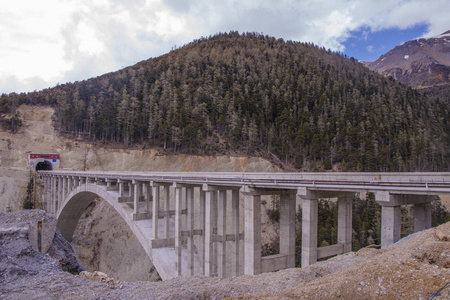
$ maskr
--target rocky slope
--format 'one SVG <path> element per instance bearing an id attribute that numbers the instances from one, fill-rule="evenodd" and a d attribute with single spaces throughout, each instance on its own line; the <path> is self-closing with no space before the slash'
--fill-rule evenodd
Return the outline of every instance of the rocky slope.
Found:
<path id="1" fill-rule="evenodd" d="M 366 63 L 369 68 L 387 77 L 392 77 L 403 83 L 411 86 L 415 88 L 424 88 L 443 85 L 449 86 L 450 82 L 450 30 L 440 35 L 430 38 L 413 40 L 396 47 L 382 56 L 374 62 Z"/>
<path id="2" fill-rule="evenodd" d="M 11 230 L 30 215 L 44 213 L 37 211 L 0 214 L 0 233 L 0 298 L 5 299 L 165 299 L 222 299 L 226 298 L 257 299 L 329 299 L 333 298 L 382 299 L 423 299 L 442 289 L 434 299 L 448 299 L 450 295 L 450 223 L 412 235 L 385 249 L 364 248 L 356 253 L 349 253 L 302 269 L 296 268 L 253 276 L 243 276 L 224 279 L 201 277 L 178 278 L 162 282 L 138 282 L 130 283 L 117 281 L 101 273 L 89 273 L 83 272 L 79 275 L 73 275 L 62 270 L 61 257 L 37 252 L 31 247 L 25 232 L 18 233 Z M 59 235 L 57 233 L 53 247 L 58 248 Z M 13 220 L 22 220 L 15 224 Z M 70 257 L 70 251 L 64 252 Z M 4 230 L 5 223 L 9 230 Z"/>

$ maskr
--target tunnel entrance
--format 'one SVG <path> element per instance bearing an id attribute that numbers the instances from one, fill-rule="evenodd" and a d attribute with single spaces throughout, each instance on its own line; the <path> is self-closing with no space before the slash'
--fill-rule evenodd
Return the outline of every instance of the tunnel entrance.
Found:
<path id="1" fill-rule="evenodd" d="M 34 153 L 30 153 L 28 156 L 28 165 L 31 171 L 48 171 L 59 170 L 60 166 L 60 155 L 58 154 L 52 154 Z"/>
<path id="2" fill-rule="evenodd" d="M 51 171 L 53 170 L 53 166 L 51 162 L 47 161 L 37 162 L 35 169 L 37 171 Z"/>

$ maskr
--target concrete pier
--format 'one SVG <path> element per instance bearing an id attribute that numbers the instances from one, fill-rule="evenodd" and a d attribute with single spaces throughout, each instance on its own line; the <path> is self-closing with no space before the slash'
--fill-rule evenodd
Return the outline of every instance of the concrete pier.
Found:
<path id="1" fill-rule="evenodd" d="M 255 275 L 261 273 L 261 195 L 256 195 L 246 194 L 244 202 L 244 263 L 244 275 Z"/>
<path id="2" fill-rule="evenodd" d="M 352 209 L 354 194 L 348 194 L 338 198 L 338 244 L 343 244 L 343 252 L 346 253 L 352 251 L 352 232 L 353 234 L 352 225 Z"/>
<path id="3" fill-rule="evenodd" d="M 400 206 L 382 206 L 382 216 L 381 243 L 383 247 L 394 244 L 396 242 L 400 239 L 401 229 L 401 215 Z"/>
<path id="4" fill-rule="evenodd" d="M 432 209 L 431 204 L 430 202 L 427 202 L 423 203 L 418 203 L 414 205 L 414 231 L 416 232 L 431 228 L 432 218 Z"/>
<path id="5" fill-rule="evenodd" d="M 295 243 L 296 239 L 295 230 L 296 210 L 295 205 L 296 203 L 295 194 L 284 194 L 280 196 L 280 254 L 287 256 L 287 267 L 291 268 L 295 267 Z"/>
<path id="6" fill-rule="evenodd" d="M 382 222 L 381 245 L 384 247 L 391 245 L 399 240 L 401 236 L 401 205 L 414 205 L 415 231 L 427 229 L 431 227 L 431 204 L 430 202 L 437 199 L 437 197 L 432 195 L 395 194 L 385 191 L 375 193 L 377 203 L 382 206 Z"/>
<path id="7" fill-rule="evenodd" d="M 315 263 L 317 260 L 317 239 L 318 217 L 317 219 L 318 211 L 318 198 L 313 198 L 311 199 L 303 199 L 302 202 L 302 257 L 301 266 L 305 267 Z"/>

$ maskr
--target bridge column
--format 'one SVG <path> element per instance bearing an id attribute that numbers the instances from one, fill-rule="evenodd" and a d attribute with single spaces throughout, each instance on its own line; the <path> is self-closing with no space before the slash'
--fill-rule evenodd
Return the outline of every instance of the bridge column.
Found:
<path id="1" fill-rule="evenodd" d="M 126 196 L 124 195 L 125 189 L 124 185 L 126 183 L 123 180 L 119 179 L 117 180 L 119 189 L 118 194 L 119 192 L 119 198 L 122 197 Z"/>
<path id="2" fill-rule="evenodd" d="M 231 269 L 231 276 L 236 276 L 240 275 L 240 267 L 239 263 L 240 257 L 240 220 L 239 215 L 240 211 L 239 200 L 239 190 L 232 190 L 232 197 L 231 202 L 232 210 L 231 223 L 232 233 L 234 236 L 234 242 L 232 246 Z"/>
<path id="3" fill-rule="evenodd" d="M 431 228 L 432 226 L 432 209 L 430 201 L 425 203 L 418 203 L 414 205 L 414 231 L 416 232 Z"/>
<path id="4" fill-rule="evenodd" d="M 150 214 L 151 212 L 152 191 L 152 187 L 150 186 L 150 182 L 147 182 L 143 183 L 143 191 L 145 199 L 145 212 L 147 216 L 147 218 L 150 218 L 151 216 Z"/>
<path id="5" fill-rule="evenodd" d="M 318 195 L 315 193 L 310 191 L 305 188 L 298 188 L 298 194 L 302 199 L 302 256 L 301 267 L 305 267 L 317 262 L 317 241 L 318 219 Z"/>
<path id="6" fill-rule="evenodd" d="M 51 181 L 52 187 L 51 194 L 52 192 L 51 199 L 51 207 L 50 212 L 54 214 L 56 212 L 55 208 L 56 204 L 55 204 L 57 200 L 57 181 L 55 176 L 51 176 Z"/>
<path id="7" fill-rule="evenodd" d="M 62 204 L 65 198 L 67 193 L 67 189 L 68 177 L 66 176 L 62 176 L 62 198 L 60 202 Z"/>
<path id="8" fill-rule="evenodd" d="M 152 221 L 153 239 L 156 239 L 155 240 L 159 238 L 158 229 L 158 224 L 160 205 L 160 185 L 157 184 L 152 182 L 151 184 L 152 190 L 153 201 L 152 214 Z"/>
<path id="9" fill-rule="evenodd" d="M 182 227 L 181 217 L 182 209 L 182 187 L 174 183 L 175 197 L 175 263 L 176 269 L 178 276 L 182 276 L 182 247 L 181 243 Z"/>
<path id="10" fill-rule="evenodd" d="M 256 275 L 261 273 L 261 201 L 261 195 L 257 194 L 252 194 L 248 187 L 244 187 L 241 191 L 244 195 L 244 275 Z"/>
<path id="11" fill-rule="evenodd" d="M 378 192 L 375 194 L 377 203 L 382 206 L 382 228 L 381 241 L 382 247 L 390 245 L 398 241 L 401 236 L 401 214 L 400 209 L 401 205 L 405 205 L 414 204 L 414 208 L 418 207 L 418 214 L 415 210 L 415 230 L 421 230 L 425 227 L 431 227 L 431 209 L 429 209 L 430 202 L 438 198 L 435 196 L 404 194 L 391 194 L 388 192 Z"/>
<path id="12" fill-rule="evenodd" d="M 68 189 L 67 194 L 71 192 L 73 189 L 73 177 L 71 176 L 69 176 L 68 181 Z"/>
<path id="13" fill-rule="evenodd" d="M 382 206 L 382 226 L 381 241 L 382 247 L 388 246 L 393 244 L 399 240 L 401 236 L 401 213 L 400 206 Z"/>
<path id="14" fill-rule="evenodd" d="M 344 196 L 338 197 L 338 244 L 343 244 L 343 253 L 352 252 L 352 207 L 354 194 L 347 194 Z"/>
<path id="15" fill-rule="evenodd" d="M 132 182 L 132 188 L 133 194 L 130 194 L 133 196 L 134 208 L 133 216 L 133 220 L 138 220 L 139 208 L 139 202 L 142 192 L 142 186 L 141 182 L 134 180 Z"/>
<path id="16" fill-rule="evenodd" d="M 205 271 L 204 275 L 212 277 L 216 275 L 216 263 L 214 249 L 214 240 L 215 236 L 214 232 L 216 219 L 217 203 L 217 191 L 213 189 L 210 189 L 208 185 L 204 185 L 203 190 L 205 193 L 205 217 L 204 240 L 204 265 Z"/>
<path id="17" fill-rule="evenodd" d="M 222 278 L 226 278 L 226 214 L 227 190 L 218 190 L 218 198 L 217 221 L 217 238 L 216 242 L 217 252 L 218 277 Z"/>
<path id="18" fill-rule="evenodd" d="M 201 230 L 202 234 L 198 242 L 198 247 L 200 259 L 200 269 L 201 275 L 205 275 L 205 250 L 206 238 L 205 234 L 206 222 L 206 192 L 201 188 L 200 187 L 199 198 L 199 229 Z"/>
<path id="19" fill-rule="evenodd" d="M 164 187 L 164 233 L 164 237 L 168 239 L 170 236 L 170 186 L 166 185 Z"/>
<path id="20" fill-rule="evenodd" d="M 135 186 L 132 182 L 128 182 L 128 198 L 129 196 L 132 200 L 133 202 L 133 198 L 135 193 Z"/>
<path id="21" fill-rule="evenodd" d="M 53 197 L 52 199 L 53 187 L 53 183 L 52 178 L 51 176 L 47 176 L 46 181 L 47 179 L 47 192 L 46 190 L 47 196 L 47 211 L 48 213 L 52 213 L 52 205 Z"/>
<path id="22" fill-rule="evenodd" d="M 45 211 L 47 211 L 47 206 L 46 189 L 46 178 L 42 176 L 40 176 L 40 178 L 43 184 L 43 191 L 41 196 L 42 208 Z"/>
<path id="23" fill-rule="evenodd" d="M 398 195 L 391 195 L 389 192 L 382 191 L 375 193 L 375 198 L 378 204 L 382 205 L 381 244 L 382 248 L 393 244 L 400 239 L 401 231 L 401 209 L 400 211 L 401 204 Z"/>
<path id="24" fill-rule="evenodd" d="M 106 183 L 106 190 L 109 191 L 117 191 L 118 189 L 118 187 L 117 180 L 108 178 L 105 179 Z"/>
<path id="25" fill-rule="evenodd" d="M 74 189 L 80 186 L 80 182 L 79 177 L 74 176 L 76 177 L 73 178 Z"/>
<path id="26" fill-rule="evenodd" d="M 295 206 L 296 202 L 295 195 L 293 194 L 282 194 L 280 200 L 280 254 L 287 255 L 287 267 L 291 268 L 295 267 L 295 243 L 296 239 L 295 234 L 295 216 L 296 210 Z"/>
<path id="27" fill-rule="evenodd" d="M 64 190 L 63 177 L 59 176 L 58 179 L 58 197 L 56 203 L 55 209 L 55 213 L 57 212 L 59 207 L 63 200 L 64 196 Z"/>
<path id="28" fill-rule="evenodd" d="M 187 270 L 188 276 L 194 276 L 194 247 L 195 249 L 194 242 L 194 187 L 187 187 L 186 190 L 187 205 L 186 206 L 187 212 L 187 216 L 186 228 L 188 232 L 187 247 L 188 256 L 187 261 Z"/>

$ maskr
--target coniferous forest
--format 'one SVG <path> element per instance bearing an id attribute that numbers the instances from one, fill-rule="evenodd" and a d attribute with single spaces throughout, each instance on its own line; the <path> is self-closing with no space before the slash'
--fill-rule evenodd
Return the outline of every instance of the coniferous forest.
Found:
<path id="1" fill-rule="evenodd" d="M 12 118 L 4 119 L 6 114 L 14 116 L 19 104 L 52 105 L 56 112 L 55 125 L 63 134 L 102 144 L 144 148 L 157 148 L 166 153 L 181 153 L 207 155 L 224 154 L 239 154 L 260 156 L 270 159 L 288 170 L 321 171 L 333 169 L 343 171 L 448 171 L 450 164 L 450 130 L 448 93 L 441 93 L 435 97 L 429 97 L 404 85 L 370 71 L 357 61 L 310 44 L 282 40 L 254 33 L 241 34 L 230 32 L 196 40 L 163 56 L 147 60 L 122 70 L 84 81 L 64 84 L 38 92 L 0 96 L 0 113 L 3 127 L 15 127 Z"/>

